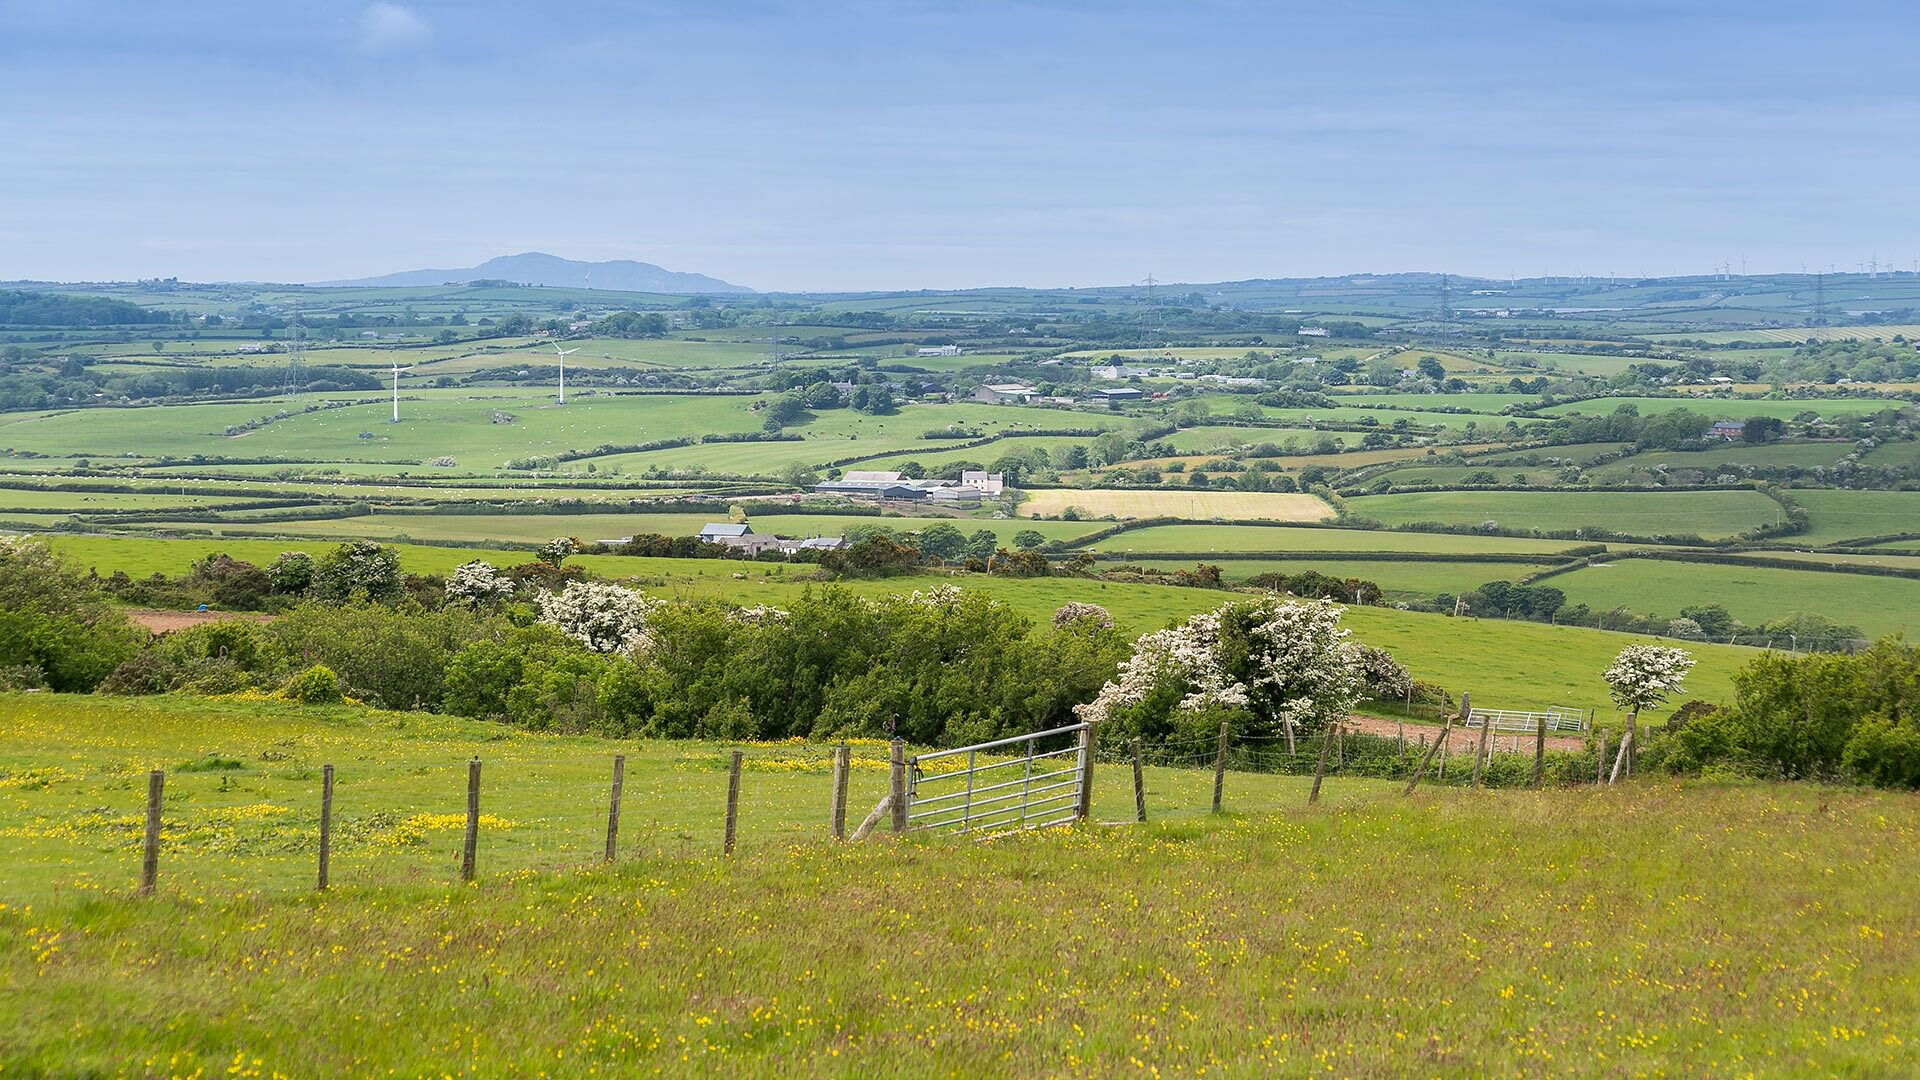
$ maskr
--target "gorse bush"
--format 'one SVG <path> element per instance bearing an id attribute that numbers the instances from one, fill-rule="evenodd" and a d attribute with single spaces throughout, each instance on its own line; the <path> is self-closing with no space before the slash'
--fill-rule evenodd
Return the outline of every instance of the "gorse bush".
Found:
<path id="1" fill-rule="evenodd" d="M 279 691 L 280 695 L 289 700 L 305 704 L 329 704 L 341 702 L 342 696 L 339 681 L 334 672 L 324 665 L 316 664 L 289 678 Z"/>

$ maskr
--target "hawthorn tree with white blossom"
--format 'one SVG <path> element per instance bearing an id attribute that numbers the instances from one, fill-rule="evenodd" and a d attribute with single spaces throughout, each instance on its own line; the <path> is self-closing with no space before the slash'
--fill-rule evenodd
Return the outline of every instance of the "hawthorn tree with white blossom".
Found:
<path id="1" fill-rule="evenodd" d="M 1603 675 L 1616 706 L 1628 710 L 1626 730 L 1609 779 L 1610 783 L 1618 780 L 1624 762 L 1630 761 L 1637 735 L 1637 719 L 1642 709 L 1657 707 L 1667 701 L 1670 695 L 1685 693 L 1684 679 L 1696 663 L 1690 653 L 1680 648 L 1645 645 L 1630 645 L 1621 651 Z"/>
<path id="2" fill-rule="evenodd" d="M 1363 692 L 1364 676 L 1359 647 L 1339 624 L 1343 609 L 1326 600 L 1282 601 L 1276 597 L 1230 603 L 1212 612 L 1195 615 L 1179 626 L 1142 635 L 1114 681 L 1107 683 L 1093 701 L 1075 709 L 1084 720 L 1116 720 L 1102 738 L 1157 737 L 1180 732 L 1198 735 L 1225 721 L 1247 735 L 1309 735 L 1346 716 Z"/>
<path id="3" fill-rule="evenodd" d="M 448 602 L 469 607 L 482 607 L 512 598 L 515 588 L 512 579 L 486 561 L 475 560 L 459 566 L 446 582 L 445 593 Z"/>
<path id="4" fill-rule="evenodd" d="M 654 603 L 638 591 L 607 582 L 572 582 L 560 593 L 545 592 L 538 597 L 539 622 L 555 627 L 595 652 L 629 655 L 646 645 L 648 617 Z"/>

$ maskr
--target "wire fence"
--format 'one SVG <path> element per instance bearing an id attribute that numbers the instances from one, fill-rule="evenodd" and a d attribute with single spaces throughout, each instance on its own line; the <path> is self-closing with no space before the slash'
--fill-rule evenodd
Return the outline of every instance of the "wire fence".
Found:
<path id="1" fill-rule="evenodd" d="M 782 742 L 717 751 L 711 744 L 639 743 L 621 755 L 587 752 L 539 753 L 522 745 L 471 760 L 240 763 L 210 759 L 149 772 L 123 765 L 88 775 L 60 767 L 18 772 L 0 782 L 0 898 L 15 902 L 83 892 L 280 893 L 324 887 L 443 887 L 463 880 L 578 868 L 613 860 L 750 854 L 784 844 L 826 841 L 872 819 L 879 832 L 897 827 L 881 806 L 906 781 L 893 746 L 875 739 L 846 745 Z M 1580 740 L 1580 749 L 1548 749 L 1533 737 L 1411 726 L 1399 738 L 1335 727 L 1312 737 L 1194 733 L 1137 741 L 1101 731 L 1092 738 L 1091 789 L 1077 816 L 1112 822 L 1203 816 L 1220 809 L 1243 814 L 1283 812 L 1302 804 L 1304 777 L 1323 784 L 1365 781 L 1370 796 L 1393 793 L 1380 782 L 1520 788 L 1531 784 L 1560 785 L 1601 781 L 1615 742 L 1605 732 Z M 926 761 L 965 768 L 970 756 Z M 996 760 L 980 754 L 976 769 Z"/>

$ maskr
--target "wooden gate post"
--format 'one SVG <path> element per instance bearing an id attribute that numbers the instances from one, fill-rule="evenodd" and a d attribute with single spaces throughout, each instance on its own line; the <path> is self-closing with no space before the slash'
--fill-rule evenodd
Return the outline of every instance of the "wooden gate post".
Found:
<path id="1" fill-rule="evenodd" d="M 1222 808 L 1223 784 L 1228 738 L 1228 724 L 1223 720 L 1220 730 L 1215 767 L 1212 804 L 1212 812 L 1219 813 Z"/>
<path id="2" fill-rule="evenodd" d="M 1489 718 L 1483 720 L 1475 747 L 1475 757 L 1471 777 L 1471 787 L 1477 789 L 1481 786 L 1482 773 L 1489 751 L 1489 737 L 1493 721 Z M 1470 694 L 1462 692 L 1461 718 L 1463 725 L 1469 725 L 1471 715 Z"/>
<path id="3" fill-rule="evenodd" d="M 1329 745 L 1334 740 L 1337 724 L 1330 722 L 1323 733 L 1313 781 L 1308 802 L 1312 805 L 1317 803 L 1328 758 Z"/>
<path id="4" fill-rule="evenodd" d="M 604 861 L 610 863 L 616 860 L 624 775 L 624 754 L 618 754 L 614 756 L 608 822 L 604 856 Z"/>
<path id="5" fill-rule="evenodd" d="M 474 879 L 479 821 L 481 761 L 476 757 L 469 762 L 467 812 L 460 877 L 463 882 L 470 882 Z"/>
<path id="6" fill-rule="evenodd" d="M 846 805 L 850 767 L 850 746 L 843 745 L 835 748 L 833 768 L 833 788 L 831 818 L 831 832 L 835 839 L 845 839 Z"/>
<path id="7" fill-rule="evenodd" d="M 731 855 L 735 847 L 737 812 L 743 756 L 743 751 L 736 750 L 731 753 L 724 833 L 724 854 Z"/>
<path id="8" fill-rule="evenodd" d="M 1095 742 L 1096 722 L 1090 722 L 1080 731 L 1080 783 L 1079 798 L 1076 809 L 1076 817 L 1082 821 L 1088 820 L 1090 816 L 1094 776 Z"/>
<path id="9" fill-rule="evenodd" d="M 890 743 L 890 774 L 891 830 L 897 833 L 903 832 L 907 829 L 908 809 L 906 802 L 906 789 L 904 740 L 895 737 Z"/>
<path id="10" fill-rule="evenodd" d="M 317 889 L 324 890 L 329 887 L 329 872 L 332 806 L 334 782 L 334 765 L 323 765 L 317 877 Z"/>
<path id="11" fill-rule="evenodd" d="M 163 770 L 150 770 L 143 852 L 140 895 L 145 896 L 151 895 L 156 888 L 161 831 L 161 816 L 165 775 Z"/>
<path id="12" fill-rule="evenodd" d="M 1447 742 L 1451 721 L 1444 723 L 1441 731 L 1421 759 L 1403 794 L 1408 795 L 1412 794 L 1435 756 Z"/>
<path id="13" fill-rule="evenodd" d="M 1543 712 L 1539 718 L 1536 733 L 1532 785 L 1536 789 L 1542 788 L 1544 779 L 1544 755 L 1546 746 L 1547 730 L 1547 715 Z"/>
<path id="14" fill-rule="evenodd" d="M 1142 742 L 1136 736 L 1131 743 L 1134 790 L 1136 806 L 1136 817 L 1138 822 L 1145 823 L 1147 818 L 1144 790 L 1142 752 Z"/>

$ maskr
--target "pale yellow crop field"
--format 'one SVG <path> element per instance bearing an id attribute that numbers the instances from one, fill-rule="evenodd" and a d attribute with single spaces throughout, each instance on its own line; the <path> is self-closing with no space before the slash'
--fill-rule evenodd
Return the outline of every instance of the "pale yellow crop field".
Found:
<path id="1" fill-rule="evenodd" d="M 1056 516 L 1069 507 L 1075 507 L 1083 517 L 1097 518 L 1111 515 L 1120 518 L 1173 517 L 1191 519 L 1248 520 L 1294 522 L 1327 521 L 1335 516 L 1332 507 L 1314 494 L 1194 490 L 1050 489 L 1030 491 L 1017 509 L 1020 516 Z"/>

